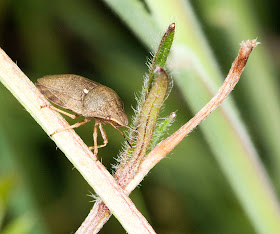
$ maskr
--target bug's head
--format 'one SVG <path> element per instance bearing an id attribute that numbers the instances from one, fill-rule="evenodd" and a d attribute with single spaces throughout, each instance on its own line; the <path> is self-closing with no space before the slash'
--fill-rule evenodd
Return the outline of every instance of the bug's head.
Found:
<path id="1" fill-rule="evenodd" d="M 90 91 L 86 96 L 84 100 L 84 116 L 90 117 L 97 118 L 106 123 L 106 122 L 112 124 L 117 127 L 127 126 L 128 122 L 127 116 L 124 110 L 124 106 L 122 101 L 116 92 L 106 86 L 100 85 L 100 86 Z"/>
<path id="2" fill-rule="evenodd" d="M 118 112 L 114 112 L 114 115 L 112 112 L 108 113 L 108 114 L 104 119 L 105 122 L 111 123 L 116 126 L 120 127 L 127 126 L 128 124 L 128 119 L 126 114 L 124 110 L 123 108 L 123 110 Z"/>

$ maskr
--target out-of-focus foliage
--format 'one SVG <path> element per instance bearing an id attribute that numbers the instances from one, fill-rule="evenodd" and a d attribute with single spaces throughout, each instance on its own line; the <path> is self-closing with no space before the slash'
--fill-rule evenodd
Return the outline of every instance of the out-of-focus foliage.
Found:
<path id="1" fill-rule="evenodd" d="M 144 74 L 147 70 L 146 63 L 149 52 L 126 27 L 116 15 L 112 13 L 102 1 L 78 0 L 60 0 L 51 2 L 46 0 L 0 0 L 0 46 L 19 66 L 33 82 L 42 75 L 53 74 L 72 73 L 81 75 L 113 88 L 123 100 L 128 117 L 134 113 L 131 107 L 136 105 L 135 94 L 141 90 Z M 4 87 L 0 84 L 0 232 L 9 233 L 71 233 L 77 229 L 88 213 L 92 205 L 88 196 L 92 191 L 84 180 L 31 117 Z M 220 170 L 199 130 L 196 129 L 164 160 L 157 165 L 142 183 L 142 187 L 135 190 L 130 196 L 158 233 L 254 233 L 253 229 Z M 255 5 L 250 9 L 252 14 L 257 15 L 259 34 L 276 65 L 279 65 L 279 26 L 278 1 L 257 0 Z M 226 74 L 237 50 L 228 48 L 222 34 L 218 33 L 210 11 L 205 10 L 204 1 L 192 1 L 202 25 L 220 63 L 222 71 Z M 256 129 L 253 111 L 247 112 L 246 95 L 246 91 L 238 88 L 236 97 L 249 131 L 269 173 L 272 168 L 266 149 L 261 140 L 262 129 Z M 184 100 L 175 85 L 165 105 L 162 116 L 166 116 L 177 109 L 177 119 L 170 130 L 171 134 L 192 116 Z M 105 126 L 109 141 L 108 146 L 100 150 L 99 156 L 109 170 L 122 145 L 123 137 L 110 126 Z M 76 130 L 88 145 L 92 145 L 93 122 Z M 123 227 L 112 217 L 100 233 L 124 233 Z M 70 124 L 74 122 L 66 117 Z M 219 4 L 219 0 L 212 3 Z"/>

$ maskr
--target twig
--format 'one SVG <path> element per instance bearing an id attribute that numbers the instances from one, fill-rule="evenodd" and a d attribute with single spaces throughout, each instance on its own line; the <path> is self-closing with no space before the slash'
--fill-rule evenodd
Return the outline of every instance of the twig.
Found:
<path id="1" fill-rule="evenodd" d="M 233 63 L 228 75 L 220 88 L 217 93 L 197 114 L 178 130 L 169 137 L 157 145 L 147 156 L 141 165 L 141 168 L 137 174 L 134 179 L 136 186 L 141 182 L 143 178 L 149 171 L 155 165 L 178 145 L 193 129 L 213 112 L 226 98 L 234 88 L 237 83 L 238 82 L 247 62 L 249 56 L 254 47 L 256 47 L 259 43 L 255 40 L 249 40 L 241 42 L 241 47 L 239 53 L 237 57 Z M 135 181 L 137 177 L 142 178 L 139 182 Z M 133 190 L 128 189 L 128 191 Z"/>
<path id="2" fill-rule="evenodd" d="M 136 208 L 132 202 L 116 182 L 112 176 L 99 161 L 95 159 L 92 153 L 76 133 L 72 130 L 68 130 L 54 135 L 52 138 L 60 149 L 64 152 L 66 156 L 83 176 L 94 190 L 102 199 L 114 214 L 128 233 L 154 233 L 154 231 L 146 220 Z M 49 135 L 57 129 L 64 128 L 69 125 L 63 118 L 61 115 L 49 108 L 40 108 L 43 106 L 49 105 L 49 103 L 36 88 L 33 84 L 18 67 L 5 53 L 1 48 L 0 50 L 0 81 L 6 86 L 25 108 L 42 127 L 46 132 Z"/>
<path id="3" fill-rule="evenodd" d="M 214 97 L 190 120 L 172 135 L 158 144 L 143 160 L 139 168 L 132 181 L 130 181 L 124 189 L 126 194 L 130 194 L 143 179 L 152 168 L 169 153 L 200 123 L 223 102 L 233 89 L 239 80 L 251 52 L 259 43 L 255 40 L 249 40 L 241 43 L 241 47 L 237 57 L 233 63 L 228 75 L 223 84 Z M 88 216 L 80 228 L 76 233 L 97 233 L 107 221 L 111 215 L 109 210 L 102 201 L 98 199 Z"/>

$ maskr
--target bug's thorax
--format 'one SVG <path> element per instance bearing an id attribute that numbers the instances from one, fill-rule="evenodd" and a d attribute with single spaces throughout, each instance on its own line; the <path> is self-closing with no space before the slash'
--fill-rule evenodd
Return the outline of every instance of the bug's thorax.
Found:
<path id="1" fill-rule="evenodd" d="M 111 89 L 105 86 L 101 85 L 94 88 L 87 93 L 85 95 L 83 99 L 83 111 L 82 115 L 86 117 L 92 117 L 104 123 L 110 123 L 116 126 L 126 126 L 128 123 L 128 119 L 126 114 L 124 110 L 123 103 L 117 94 Z"/>

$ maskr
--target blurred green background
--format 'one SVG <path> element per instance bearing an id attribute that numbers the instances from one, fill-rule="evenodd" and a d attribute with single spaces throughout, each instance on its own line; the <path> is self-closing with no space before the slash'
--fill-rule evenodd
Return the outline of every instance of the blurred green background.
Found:
<path id="1" fill-rule="evenodd" d="M 133 109 L 136 106 L 135 94 L 140 93 L 145 72 L 147 72 L 146 59 L 150 57 L 150 52 L 103 1 L 94 0 L 58 0 L 58 1 L 47 1 L 47 0 L 0 0 L 0 46 L 34 83 L 36 79 L 47 74 L 77 73 L 114 89 L 125 103 L 125 110 L 131 120 Z M 3 85 L 0 84 L 0 233 L 74 233 L 85 218 L 92 206 L 92 198 L 86 195 L 93 193 L 92 190 L 59 149 Z M 145 179 L 140 187 L 130 195 L 137 207 L 149 221 L 158 233 L 256 233 L 237 200 L 198 127 L 169 156 L 157 165 Z M 258 30 L 252 39 L 258 37 L 269 56 L 274 77 L 279 77 L 280 28 L 279 1 L 252 0 L 250 12 L 256 19 L 254 27 Z M 225 77 L 236 54 L 239 40 L 233 50 L 220 24 L 227 22 L 230 12 L 223 11 L 220 1 L 210 1 L 225 14 L 225 22 L 220 22 L 216 12 L 210 9 L 204 1 L 190 1 L 218 61 Z M 270 150 L 261 139 L 262 129 L 259 129 L 254 119 L 254 110 L 249 108 L 246 101 L 248 93 L 242 88 L 242 79 L 254 79 L 254 77 L 244 74 L 233 94 L 242 117 L 265 167 L 273 181 L 278 181 L 273 171 L 273 161 L 270 156 Z M 185 100 L 176 85 L 176 81 L 162 113 L 162 117 L 176 111 L 177 119 L 168 132 L 172 133 L 194 115 L 191 113 Z M 110 126 L 104 126 L 109 140 L 107 147 L 101 149 L 98 155 L 109 171 L 120 149 L 124 138 Z M 92 145 L 93 122 L 75 130 L 88 145 Z M 125 231 L 113 216 L 99 233 L 125 233 Z M 279 78 L 275 78 L 279 89 Z M 75 122 L 66 117 L 69 123 Z M 156 45 L 159 41 L 154 39 Z M 247 65 L 253 67 L 253 63 Z"/>

